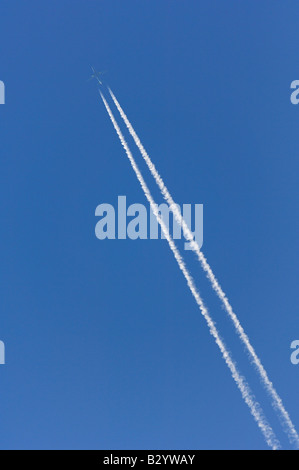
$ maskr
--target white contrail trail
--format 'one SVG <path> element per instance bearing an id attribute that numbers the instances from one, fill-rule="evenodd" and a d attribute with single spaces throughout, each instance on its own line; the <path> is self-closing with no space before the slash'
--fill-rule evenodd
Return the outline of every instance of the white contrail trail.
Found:
<path id="1" fill-rule="evenodd" d="M 214 290 L 219 298 L 222 302 L 237 331 L 238 335 L 250 354 L 251 359 L 257 370 L 264 386 L 268 392 L 272 399 L 272 405 L 278 412 L 283 425 L 291 442 L 295 444 L 299 449 L 299 437 L 287 411 L 286 410 L 281 399 L 270 380 L 266 371 L 250 342 L 249 338 L 245 332 L 238 318 L 234 312 L 220 284 L 214 274 L 204 255 L 201 251 L 197 243 L 194 239 L 193 235 L 181 214 L 176 205 L 164 182 L 141 142 L 133 127 L 109 86 L 108 88 L 111 96 L 118 110 L 148 167 L 158 186 L 164 198 L 167 202 L 176 219 L 177 223 L 182 227 L 185 238 L 190 242 L 190 247 L 196 254 Z"/>
<path id="2" fill-rule="evenodd" d="M 101 97 L 117 134 L 140 184 L 165 237 L 186 280 L 189 288 L 198 306 L 208 325 L 210 332 L 219 348 L 226 363 L 229 368 L 236 383 L 242 395 L 261 431 L 268 445 L 274 450 L 280 449 L 280 444 L 275 435 L 272 429 L 268 423 L 259 405 L 255 400 L 248 385 L 245 380 L 240 374 L 231 356 L 224 343 L 220 337 L 217 329 L 195 286 L 192 278 L 188 271 L 182 258 L 170 234 L 168 229 L 159 214 L 158 206 L 153 199 L 151 194 L 143 178 L 132 154 L 108 104 L 101 92 L 100 93 Z"/>

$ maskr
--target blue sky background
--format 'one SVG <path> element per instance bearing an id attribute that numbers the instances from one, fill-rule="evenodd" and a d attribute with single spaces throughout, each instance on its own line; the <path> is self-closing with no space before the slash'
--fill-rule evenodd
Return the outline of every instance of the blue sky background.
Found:
<path id="1" fill-rule="evenodd" d="M 96 205 L 105 202 L 116 204 L 118 195 L 126 195 L 129 204 L 146 201 L 112 127 L 93 82 L 86 81 L 90 73 L 89 64 L 108 71 L 105 79 L 115 92 L 178 203 L 204 203 L 204 241 L 203 250 L 223 286 L 294 421 L 299 429 L 298 389 L 299 368 L 290 363 L 290 343 L 298 337 L 298 143 L 299 108 L 290 104 L 290 82 L 299 78 L 298 33 L 298 1 L 235 1 L 121 0 L 98 1 L 84 0 L 11 1 L 0 4 L 0 78 L 6 84 L 6 104 L 0 108 L 1 162 L 0 181 L 1 221 L 1 304 L 0 339 L 6 343 L 7 364 L 0 367 L 0 447 L 4 449 L 118 449 L 262 449 L 267 447 L 214 343 L 165 241 L 97 240 L 94 233 Z M 184 252 L 193 275 L 210 310 L 239 365 L 248 378 L 284 446 L 289 447 L 270 404 L 231 327 L 192 253 Z M 159 194 L 145 172 L 155 197 Z"/>

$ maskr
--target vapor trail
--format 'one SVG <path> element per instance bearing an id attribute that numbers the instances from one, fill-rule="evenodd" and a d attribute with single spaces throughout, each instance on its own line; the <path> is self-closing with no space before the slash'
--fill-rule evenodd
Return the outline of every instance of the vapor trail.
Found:
<path id="1" fill-rule="evenodd" d="M 182 258 L 170 234 L 168 229 L 159 214 L 158 206 L 153 199 L 151 194 L 144 180 L 132 154 L 126 141 L 120 129 L 108 104 L 101 92 L 100 93 L 101 97 L 117 134 L 140 184 L 146 197 L 166 239 L 185 278 L 188 286 L 198 306 L 208 325 L 209 330 L 220 350 L 225 361 L 231 372 L 232 376 L 238 387 L 244 400 L 248 406 L 252 415 L 257 423 L 268 445 L 274 450 L 280 449 L 280 444 L 266 419 L 260 406 L 255 400 L 249 387 L 245 379 L 241 376 L 224 343 L 220 337 L 217 329 L 205 306 L 201 297 L 195 286 L 192 278 L 188 271 Z"/>
<path id="2" fill-rule="evenodd" d="M 111 96 L 120 114 L 135 142 L 150 171 L 156 182 L 164 198 L 168 204 L 178 224 L 182 227 L 185 238 L 190 242 L 190 247 L 196 254 L 207 276 L 211 283 L 212 287 L 223 304 L 228 314 L 234 325 L 238 335 L 248 351 L 252 361 L 256 368 L 260 376 L 262 383 L 272 399 L 272 404 L 276 411 L 278 411 L 279 416 L 291 442 L 299 449 L 299 437 L 287 411 L 286 410 L 281 399 L 270 380 L 266 371 L 250 342 L 249 338 L 245 332 L 238 318 L 234 312 L 230 303 L 220 284 L 214 274 L 203 253 L 202 253 L 189 228 L 176 205 L 164 182 L 141 142 L 133 127 L 109 86 L 108 88 Z"/>

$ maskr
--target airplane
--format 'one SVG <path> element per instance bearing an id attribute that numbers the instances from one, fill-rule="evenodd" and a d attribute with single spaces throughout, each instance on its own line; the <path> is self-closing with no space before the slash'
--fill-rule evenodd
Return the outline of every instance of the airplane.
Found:
<path id="1" fill-rule="evenodd" d="M 96 79 L 101 86 L 102 84 L 102 83 L 99 78 L 99 76 L 105 73 L 104 71 L 98 72 L 94 69 L 95 68 L 91 66 L 92 72 L 93 72 L 89 80 Z"/>

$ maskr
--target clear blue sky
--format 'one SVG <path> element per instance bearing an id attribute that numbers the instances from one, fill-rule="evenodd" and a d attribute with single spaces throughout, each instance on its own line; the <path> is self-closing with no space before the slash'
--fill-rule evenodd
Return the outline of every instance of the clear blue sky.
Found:
<path id="1" fill-rule="evenodd" d="M 1 208 L 1 305 L 0 338 L 6 344 L 7 364 L 0 367 L 0 447 L 4 449 L 74 448 L 125 449 L 212 449 L 267 448 L 224 363 L 189 292 L 165 241 L 100 241 L 94 236 L 96 206 L 104 201 L 115 205 L 118 195 L 126 195 L 129 203 L 146 201 L 113 130 L 93 82 L 87 82 L 90 64 L 108 71 L 105 78 L 121 102 L 177 202 L 204 204 L 204 250 L 298 429 L 299 425 L 298 390 L 299 368 L 290 363 L 290 343 L 299 338 L 298 317 L 298 151 L 299 108 L 290 103 L 290 82 L 299 78 L 298 31 L 298 1 L 149 0 L 105 1 L 78 0 L 24 1 L 11 0 L 0 5 L 0 79 L 6 84 L 6 104 L 0 108 L 1 164 L 0 178 Z M 195 281 L 222 333 L 284 445 L 289 447 L 267 398 L 219 304 L 191 253 L 185 254 Z M 159 194 L 145 173 L 155 196 Z"/>

